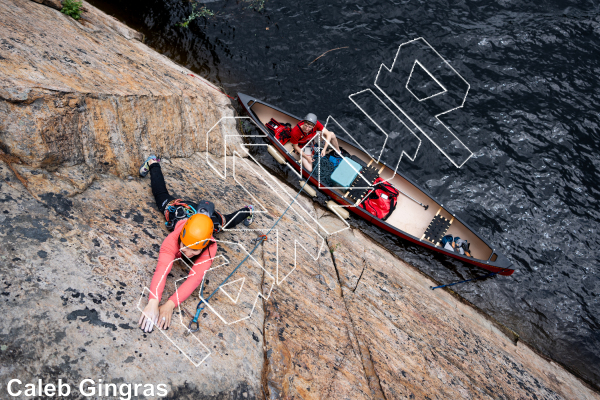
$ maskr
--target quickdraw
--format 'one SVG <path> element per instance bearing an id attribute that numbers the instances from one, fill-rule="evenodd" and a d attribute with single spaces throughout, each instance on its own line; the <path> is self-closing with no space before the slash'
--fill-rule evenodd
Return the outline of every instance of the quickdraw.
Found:
<path id="1" fill-rule="evenodd" d="M 253 244 L 259 242 L 267 241 L 268 239 L 267 235 L 261 235 L 256 238 L 251 240 L 251 244 L 252 242 Z"/>

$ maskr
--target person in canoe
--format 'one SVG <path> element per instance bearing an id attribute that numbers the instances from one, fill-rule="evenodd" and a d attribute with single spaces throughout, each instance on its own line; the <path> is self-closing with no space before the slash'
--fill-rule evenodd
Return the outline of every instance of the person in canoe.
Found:
<path id="1" fill-rule="evenodd" d="M 217 244 L 213 236 L 224 228 L 232 229 L 241 222 L 248 226 L 253 222 L 253 206 L 249 205 L 231 214 L 223 215 L 214 209 L 214 204 L 208 201 L 201 201 L 197 203 L 178 199 L 169 194 L 160 165 L 160 160 L 152 154 L 140 168 L 140 174 L 143 178 L 150 172 L 152 193 L 159 210 L 165 215 L 167 229 L 173 230 L 164 240 L 160 248 L 156 270 L 152 278 L 148 303 L 143 311 L 138 324 L 144 332 L 151 332 L 154 325 L 161 329 L 166 329 L 170 327 L 173 310 L 181 303 L 186 300 L 201 283 L 205 273 L 210 267 L 217 251 Z M 167 276 L 171 270 L 174 260 L 180 258 L 192 266 L 187 278 L 165 304 L 159 307 Z"/>
<path id="2" fill-rule="evenodd" d="M 331 144 L 341 155 L 341 151 L 336 136 L 333 132 L 326 129 L 317 119 L 316 114 L 310 113 L 292 129 L 290 135 L 290 141 L 296 153 L 300 154 L 302 160 L 303 168 L 308 171 L 312 171 L 313 155 L 313 146 L 305 146 L 315 135 L 320 134 L 325 143 L 321 152 L 320 156 L 323 157 L 327 154 L 327 147 Z"/>

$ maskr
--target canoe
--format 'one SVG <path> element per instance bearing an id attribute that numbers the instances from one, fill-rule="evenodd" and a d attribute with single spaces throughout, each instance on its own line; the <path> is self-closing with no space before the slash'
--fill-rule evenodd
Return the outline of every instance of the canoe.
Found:
<path id="1" fill-rule="evenodd" d="M 402 192 L 398 197 L 398 202 L 393 212 L 384 220 L 378 218 L 361 207 L 353 206 L 357 203 L 348 190 L 320 184 L 318 173 L 311 176 L 309 171 L 302 169 L 293 150 L 291 143 L 282 144 L 265 125 L 273 118 L 281 124 L 289 123 L 293 127 L 299 122 L 300 118 L 248 95 L 238 93 L 238 101 L 249 116 L 267 137 L 271 145 L 269 151 L 280 163 L 287 163 L 295 170 L 302 173 L 305 180 L 310 177 L 309 182 L 337 203 L 356 215 L 397 236 L 431 250 L 460 260 L 467 263 L 501 275 L 510 275 L 514 272 L 511 261 L 499 252 L 458 217 L 428 194 L 425 190 L 397 170 L 395 176 L 393 169 L 383 163 L 378 163 L 363 151 L 352 144 L 337 137 L 340 147 L 352 156 L 352 160 L 361 159 L 363 165 L 374 167 L 384 179 L 393 176 L 389 181 L 394 187 Z M 444 248 L 439 241 L 440 228 L 447 235 L 457 236 L 470 242 L 471 257 Z"/>

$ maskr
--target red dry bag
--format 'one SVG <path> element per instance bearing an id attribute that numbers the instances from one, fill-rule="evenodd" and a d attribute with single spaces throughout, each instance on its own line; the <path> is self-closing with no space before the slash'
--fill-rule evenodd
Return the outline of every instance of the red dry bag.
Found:
<path id="1" fill-rule="evenodd" d="M 392 214 L 396 207 L 399 193 L 397 189 L 390 184 L 386 182 L 379 176 L 373 183 L 374 188 L 360 205 L 361 207 L 381 220 L 385 220 Z"/>

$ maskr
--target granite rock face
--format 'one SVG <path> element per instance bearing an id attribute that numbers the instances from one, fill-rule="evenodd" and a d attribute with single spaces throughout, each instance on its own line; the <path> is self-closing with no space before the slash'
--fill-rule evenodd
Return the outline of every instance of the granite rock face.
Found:
<path id="1" fill-rule="evenodd" d="M 0 1 L 0 34 L 2 38 L 0 66 L 0 145 L 4 151 L 19 159 L 23 164 L 46 169 L 83 164 L 123 177 L 136 172 L 138 161 L 152 151 L 166 157 L 187 157 L 198 151 L 222 151 L 224 138 L 221 129 L 236 129 L 229 100 L 198 77 L 190 76 L 191 72 L 172 62 L 139 42 L 132 30 L 86 3 L 83 22 L 78 22 L 57 11 L 33 2 L 22 0 Z M 222 118 L 228 118 L 218 125 L 208 141 L 205 133 Z M 239 142 L 228 140 L 227 147 L 229 154 L 235 149 L 239 150 Z"/>
<path id="2" fill-rule="evenodd" d="M 401 261 L 357 230 L 348 230 L 330 237 L 328 241 L 341 282 L 344 301 L 353 322 L 357 338 L 365 343 L 385 398 L 468 398 L 489 399 L 502 398 L 511 399 L 533 397 L 548 399 L 571 398 L 596 398 L 596 394 L 581 389 L 585 387 L 562 369 L 540 357 L 524 344 L 516 346 L 493 324 L 469 306 L 459 301 L 447 291 L 429 289 L 434 283 Z M 323 226 L 340 224 L 325 214 Z"/>
<path id="3" fill-rule="evenodd" d="M 146 334 L 136 328 L 166 230 L 151 193 L 149 179 L 138 178 L 137 167 L 149 153 L 161 154 L 166 182 L 173 196 L 213 200 L 218 210 L 227 214 L 248 204 L 256 205 L 256 221 L 249 227 L 219 233 L 219 253 L 205 279 L 205 293 L 212 292 L 255 245 L 252 240 L 267 232 L 284 211 L 296 193 L 246 157 L 229 100 L 182 68 L 143 45 L 138 34 L 87 4 L 81 24 L 42 4 L 21 0 L 0 1 L 0 266 L 2 317 L 0 324 L 0 398 L 4 398 L 7 381 L 16 377 L 25 383 L 66 381 L 74 387 L 87 378 L 118 384 L 167 384 L 170 399 L 402 399 L 491 398 L 600 399 L 576 378 L 522 344 L 515 345 L 486 317 L 443 290 L 430 291 L 431 281 L 356 230 L 302 196 L 223 289 L 218 290 L 200 317 L 200 331 L 189 335 L 186 328 L 197 308 L 198 290 L 177 309 L 171 329 Z M 176 290 L 189 268 L 178 260 L 167 278 L 163 301 Z M 85 398 L 76 391 L 71 398 Z"/>

